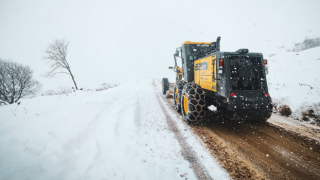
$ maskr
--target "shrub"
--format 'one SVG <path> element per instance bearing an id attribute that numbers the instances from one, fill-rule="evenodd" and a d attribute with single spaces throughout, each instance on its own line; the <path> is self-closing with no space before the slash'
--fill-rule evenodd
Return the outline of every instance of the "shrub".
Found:
<path id="1" fill-rule="evenodd" d="M 289 106 L 287 105 L 282 105 L 277 108 L 279 113 L 280 113 L 280 115 L 288 117 L 289 116 L 293 113 L 292 112 Z"/>
<path id="2" fill-rule="evenodd" d="M 117 84 L 111 84 L 103 83 L 100 87 L 95 89 L 97 91 L 101 91 L 116 87 L 119 85 Z"/>
<path id="3" fill-rule="evenodd" d="M 46 96 L 59 95 L 63 95 L 63 94 L 67 95 L 73 92 L 73 89 L 68 87 L 59 87 L 59 89 L 57 91 L 51 90 L 46 91 L 43 95 Z"/>
<path id="4" fill-rule="evenodd" d="M 301 112 L 302 116 L 302 120 L 306 121 L 310 121 L 308 120 L 312 119 L 317 122 L 320 122 L 319 119 L 320 118 L 319 115 L 316 115 L 314 110 L 311 108 L 310 108 L 305 111 Z"/>

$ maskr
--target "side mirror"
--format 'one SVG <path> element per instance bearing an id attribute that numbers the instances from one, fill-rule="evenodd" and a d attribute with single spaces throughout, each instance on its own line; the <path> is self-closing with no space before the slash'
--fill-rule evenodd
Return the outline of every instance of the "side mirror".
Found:
<path id="1" fill-rule="evenodd" d="M 175 54 L 174 55 L 174 56 L 179 57 L 179 50 L 176 50 Z"/>
<path id="2" fill-rule="evenodd" d="M 168 67 L 168 69 L 173 69 L 173 67 Z"/>

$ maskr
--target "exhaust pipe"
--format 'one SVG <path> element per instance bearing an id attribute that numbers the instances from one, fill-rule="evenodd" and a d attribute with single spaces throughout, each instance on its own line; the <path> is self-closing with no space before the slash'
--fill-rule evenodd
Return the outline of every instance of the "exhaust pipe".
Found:
<path id="1" fill-rule="evenodd" d="M 221 37 L 220 36 L 218 37 L 217 38 L 216 42 L 212 42 L 211 45 L 213 48 L 213 52 L 217 52 L 220 51 L 220 41 Z"/>
<path id="2" fill-rule="evenodd" d="M 220 41 L 221 37 L 219 37 L 221 36 L 217 37 L 216 44 L 216 50 L 217 52 L 220 51 Z"/>

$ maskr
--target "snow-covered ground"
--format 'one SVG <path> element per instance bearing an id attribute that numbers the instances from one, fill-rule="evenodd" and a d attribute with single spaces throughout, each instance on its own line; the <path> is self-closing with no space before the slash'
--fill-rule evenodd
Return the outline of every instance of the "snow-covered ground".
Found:
<path id="1" fill-rule="evenodd" d="M 297 118 L 301 118 L 301 111 L 304 111 L 310 108 L 314 109 L 317 116 L 320 112 L 320 66 L 320 47 L 316 47 L 299 52 L 287 52 L 283 49 L 278 50 L 278 52 L 274 52 L 275 54 L 270 57 L 265 55 L 268 60 L 269 68 L 269 74 L 267 75 L 269 90 L 269 92 L 274 102 L 281 104 L 285 104 L 289 105 L 293 113 L 293 117 Z"/>
<path id="2" fill-rule="evenodd" d="M 196 179 L 194 172 L 189 163 L 182 155 L 180 146 L 173 132 L 169 130 L 165 117 L 157 99 L 160 90 L 155 91 L 152 80 L 139 80 L 141 81 L 127 83 L 104 91 L 91 91 L 87 92 L 79 91 L 68 95 L 48 96 L 42 96 L 31 99 L 23 99 L 20 105 L 14 104 L 0 107 L 0 179 L 88 179 L 186 179 Z M 228 174 L 211 156 L 201 142 L 177 117 L 172 117 L 177 123 L 189 145 L 196 151 L 200 161 L 213 179 L 230 179 Z"/>
<path id="3" fill-rule="evenodd" d="M 305 137 L 308 137 L 308 139 L 312 139 L 320 143 L 320 136 L 319 131 L 320 133 L 320 127 L 315 125 L 303 123 L 304 122 L 297 121 L 290 117 L 284 117 L 273 113 L 270 119 L 268 119 L 268 122 L 275 125 L 283 128 L 290 132 L 290 131 L 301 135 Z"/>

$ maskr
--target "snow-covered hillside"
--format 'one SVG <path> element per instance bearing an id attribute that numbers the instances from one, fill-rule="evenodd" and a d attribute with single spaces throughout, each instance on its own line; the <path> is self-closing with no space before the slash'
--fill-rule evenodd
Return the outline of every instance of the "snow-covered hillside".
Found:
<path id="1" fill-rule="evenodd" d="M 142 80 L 135 82 L 128 83 L 103 91 L 91 91 L 87 92 L 77 91 L 68 95 L 48 96 L 42 96 L 31 99 L 23 99 L 20 105 L 14 104 L 0 107 L 0 179 L 87 179 L 168 179 L 195 179 L 195 174 L 188 161 L 184 157 L 180 146 L 172 131 L 170 131 L 157 99 L 157 94 L 151 80 Z M 216 179 L 229 179 L 229 175 L 216 162 L 186 126 L 182 125 L 185 137 L 197 151 L 197 156 L 201 157 L 201 161 L 210 172 L 210 176 Z M 179 123 L 183 122 L 179 118 Z"/>
<path id="2" fill-rule="evenodd" d="M 293 112 L 293 117 L 301 118 L 301 111 L 304 111 L 311 106 L 315 111 L 316 114 L 320 113 L 316 111 L 316 107 L 320 108 L 320 69 L 319 71 L 320 63 L 320 46 L 315 48 L 309 49 L 299 52 L 291 52 L 279 51 L 275 54 L 270 57 L 264 57 L 268 59 L 269 69 L 269 74 L 267 75 L 270 94 L 273 99 L 273 101 L 281 104 L 285 104 L 289 105 Z"/>

